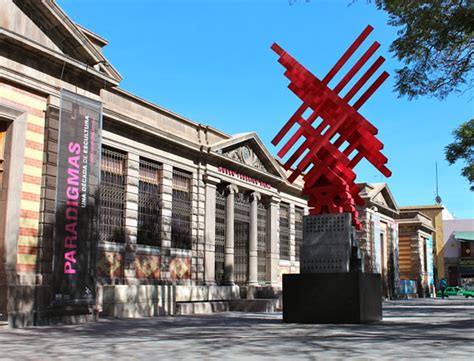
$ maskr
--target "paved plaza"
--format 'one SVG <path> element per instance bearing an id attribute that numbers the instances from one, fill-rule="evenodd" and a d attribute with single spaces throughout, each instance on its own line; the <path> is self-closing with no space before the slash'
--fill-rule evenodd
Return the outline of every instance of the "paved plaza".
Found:
<path id="1" fill-rule="evenodd" d="M 283 324 L 281 312 L 269 314 L 228 312 L 220 314 L 119 320 L 115 319 L 103 319 L 94 324 L 16 329 L 0 328 L 0 360 L 47 360 L 51 359 L 80 360 L 86 359 L 145 360 L 218 359 L 222 360 L 235 359 L 325 359 L 329 358 L 378 359 L 414 358 L 419 359 L 474 359 L 474 299 L 452 298 L 446 300 L 436 299 L 393 301 L 384 303 L 384 321 L 376 324 L 362 325 L 313 325 Z"/>

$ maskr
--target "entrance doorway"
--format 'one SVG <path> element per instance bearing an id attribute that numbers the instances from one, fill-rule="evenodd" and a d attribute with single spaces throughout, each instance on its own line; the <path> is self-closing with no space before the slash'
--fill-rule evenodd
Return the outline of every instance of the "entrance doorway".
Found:
<path id="1" fill-rule="evenodd" d="M 243 285 L 247 283 L 248 279 L 249 257 L 250 214 L 250 198 L 247 194 L 238 193 L 235 198 L 234 209 L 234 276 L 236 284 Z"/>

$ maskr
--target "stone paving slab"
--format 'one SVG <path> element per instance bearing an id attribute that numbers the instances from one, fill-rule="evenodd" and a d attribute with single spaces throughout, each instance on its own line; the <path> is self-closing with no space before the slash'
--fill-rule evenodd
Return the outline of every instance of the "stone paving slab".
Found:
<path id="1" fill-rule="evenodd" d="M 228 312 L 216 314 L 119 320 L 115 319 L 103 319 L 93 324 L 16 329 L 0 328 L 0 360 L 7 360 L 164 360 L 239 360 L 244 359 L 283 360 L 294 359 L 311 360 L 340 359 L 457 359 L 474 360 L 474 299 L 451 298 L 446 300 L 436 299 L 395 301 L 384 302 L 384 319 L 381 323 L 362 325 L 316 325 L 282 324 L 282 313 L 250 313 Z"/>

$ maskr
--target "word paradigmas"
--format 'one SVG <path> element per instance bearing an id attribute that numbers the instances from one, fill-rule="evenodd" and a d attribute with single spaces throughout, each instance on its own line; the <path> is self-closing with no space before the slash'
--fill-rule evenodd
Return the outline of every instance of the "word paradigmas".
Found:
<path id="1" fill-rule="evenodd" d="M 262 181 L 256 179 L 246 175 L 228 169 L 223 167 L 218 167 L 218 171 L 225 174 L 229 175 L 248 182 L 251 183 L 258 185 L 264 188 L 270 189 L 271 185 Z"/>
<path id="2" fill-rule="evenodd" d="M 64 274 L 76 274 L 77 268 L 76 252 L 77 244 L 77 233 L 79 208 L 80 186 L 79 182 L 80 178 L 80 163 L 81 145 L 78 143 L 69 142 L 68 147 L 69 155 L 68 159 L 67 182 L 68 186 L 66 189 L 66 218 L 64 242 Z"/>

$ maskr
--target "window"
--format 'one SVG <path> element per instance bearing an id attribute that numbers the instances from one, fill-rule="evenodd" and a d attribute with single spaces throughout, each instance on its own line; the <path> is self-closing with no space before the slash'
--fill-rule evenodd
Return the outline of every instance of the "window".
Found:
<path id="1" fill-rule="evenodd" d="M 300 248 L 303 242 L 303 220 L 304 212 L 303 208 L 295 207 L 295 257 L 298 262 L 300 258 Z"/>
<path id="2" fill-rule="evenodd" d="M 280 228 L 279 236 L 280 242 L 280 260 L 290 260 L 290 253 L 289 220 L 289 205 L 282 203 L 280 206 L 280 216 L 279 220 Z"/>
<path id="3" fill-rule="evenodd" d="M 172 222 L 171 243 L 171 247 L 174 248 L 186 249 L 190 250 L 192 246 L 191 237 L 191 173 L 177 169 L 173 169 L 172 192 Z"/>
<path id="4" fill-rule="evenodd" d="M 138 218 L 137 243 L 140 244 L 154 246 L 161 246 L 161 223 L 160 206 L 161 200 L 160 177 L 162 168 L 160 164 L 144 159 L 140 159 L 139 168 L 139 183 L 138 206 Z"/>
<path id="5" fill-rule="evenodd" d="M 126 154 L 104 147 L 102 149 L 100 191 L 99 224 L 99 237 L 100 241 L 117 242 L 124 242 L 125 236 L 124 212 L 125 210 L 125 164 Z"/>

